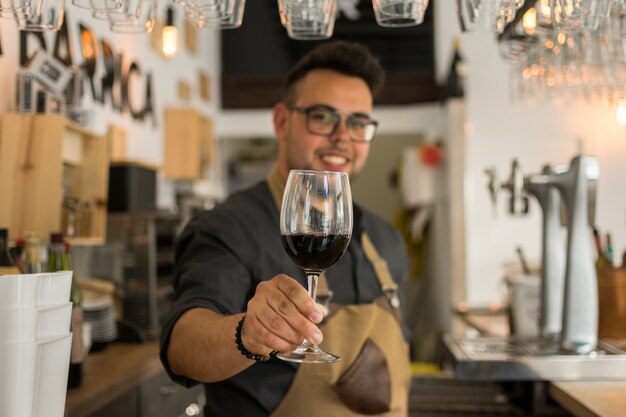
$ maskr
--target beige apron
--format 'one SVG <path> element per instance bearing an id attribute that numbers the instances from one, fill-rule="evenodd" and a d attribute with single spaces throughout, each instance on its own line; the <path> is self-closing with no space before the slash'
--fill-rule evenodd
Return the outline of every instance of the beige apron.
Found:
<path id="1" fill-rule="evenodd" d="M 367 234 L 363 233 L 362 242 L 366 256 L 373 266 L 384 294 L 371 304 L 351 305 L 340 305 L 329 302 L 333 292 L 329 290 L 325 274 L 320 275 L 317 291 L 317 301 L 328 306 L 329 312 L 320 326 L 325 338 L 320 347 L 324 350 L 342 357 L 340 362 L 329 364 L 301 364 L 286 395 L 271 417 L 343 417 L 367 415 L 408 417 L 408 395 L 411 376 L 407 345 L 402 334 L 397 287 L 390 274 L 385 260 L 379 257 Z M 268 177 L 268 182 L 275 201 L 280 208 L 284 185 L 275 165 Z"/>

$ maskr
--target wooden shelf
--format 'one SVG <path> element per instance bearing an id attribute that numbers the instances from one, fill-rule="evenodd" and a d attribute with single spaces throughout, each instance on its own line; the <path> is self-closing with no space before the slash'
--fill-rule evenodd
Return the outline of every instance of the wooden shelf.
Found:
<path id="1" fill-rule="evenodd" d="M 108 169 L 110 150 L 107 138 L 68 121 L 62 115 L 42 114 L 33 115 L 6 113 L 0 118 L 0 189 L 3 199 L 0 203 L 0 227 L 7 227 L 12 237 L 24 236 L 27 231 L 36 232 L 44 242 L 51 232 L 61 232 L 73 238 L 73 244 L 90 243 L 101 243 L 105 241 L 108 185 Z M 74 202 L 75 207 L 71 207 L 67 202 Z M 73 226 L 74 234 L 68 232 Z"/>

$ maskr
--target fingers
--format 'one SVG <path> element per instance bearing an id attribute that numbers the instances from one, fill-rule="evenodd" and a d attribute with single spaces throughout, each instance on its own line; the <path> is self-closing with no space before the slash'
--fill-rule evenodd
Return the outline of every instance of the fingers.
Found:
<path id="1" fill-rule="evenodd" d="M 305 288 L 292 278 L 284 275 L 280 275 L 275 278 L 278 288 L 293 304 L 299 311 L 304 316 L 314 323 L 322 322 L 323 316 L 314 300 L 309 295 Z"/>
<path id="2" fill-rule="evenodd" d="M 244 346 L 253 353 L 268 354 L 273 350 L 284 352 L 292 350 L 298 346 L 301 341 L 295 343 L 289 342 L 282 337 L 275 334 L 271 331 L 260 321 L 256 315 L 248 313 L 245 320 L 242 332 L 242 338 Z"/>
<path id="3" fill-rule="evenodd" d="M 323 316 L 318 305 L 309 296 L 303 286 L 293 279 L 285 275 L 280 275 L 257 286 L 255 295 L 248 303 L 248 314 L 245 325 L 250 325 L 247 332 L 253 343 L 257 343 L 269 348 L 281 351 L 291 350 L 305 339 L 318 344 L 322 342 L 322 334 L 314 323 L 322 320 Z"/>

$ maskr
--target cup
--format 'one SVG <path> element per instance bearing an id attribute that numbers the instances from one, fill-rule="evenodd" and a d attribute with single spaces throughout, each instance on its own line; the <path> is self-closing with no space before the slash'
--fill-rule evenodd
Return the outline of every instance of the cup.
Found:
<path id="1" fill-rule="evenodd" d="M 38 274 L 24 274 L 22 275 L 10 275 L 0 276 L 0 308 L 34 308 L 37 302 Z M 69 292 L 67 299 L 69 301 Z"/>
<path id="2" fill-rule="evenodd" d="M 375 16 L 379 25 L 387 27 L 404 27 L 417 25 L 423 22 L 424 17 L 428 4 L 428 0 L 372 0 Z"/>
<path id="3" fill-rule="evenodd" d="M 598 333 L 600 338 L 623 339 L 626 335 L 626 267 L 618 268 L 602 267 L 597 269 L 599 309 L 599 326 Z"/>
<path id="4" fill-rule="evenodd" d="M 33 341 L 21 343 L 0 343 L 0 416 L 32 416 L 32 412 L 34 400 L 34 392 L 37 357 L 37 343 Z"/>
<path id="5" fill-rule="evenodd" d="M 226 29 L 232 29 L 240 27 L 242 23 L 245 6 L 245 0 L 224 0 L 214 5 L 203 5 L 200 3 L 193 3 L 189 2 L 185 7 L 185 16 L 189 19 L 193 21 L 196 27 L 203 28 Z M 196 6 L 195 4 L 201 4 Z"/>
<path id="6" fill-rule="evenodd" d="M 4 344 L 9 343 L 22 343 L 67 335 L 69 332 L 71 319 L 72 303 L 67 301 L 67 303 L 55 306 L 36 308 L 10 308 L 0 309 L 0 343 Z"/>
<path id="7" fill-rule="evenodd" d="M 207 6 L 217 6 L 223 1 L 221 0 L 173 0 L 173 2 L 179 5 L 184 6 L 200 7 Z"/>
<path id="8" fill-rule="evenodd" d="M 0 0 L 0 18 L 8 18 L 13 19 L 15 16 L 15 12 L 22 10 L 26 8 L 30 5 L 30 0 Z"/>
<path id="9" fill-rule="evenodd" d="M 540 295 L 540 280 L 537 276 L 527 275 L 506 276 L 507 285 L 509 296 L 510 319 L 511 335 L 522 338 L 535 338 L 539 336 Z"/>
<path id="10" fill-rule="evenodd" d="M 0 309 L 0 344 L 12 343 L 29 342 L 36 340 L 37 336 L 37 316 L 38 310 L 34 308 L 14 308 L 10 309 Z"/>
<path id="11" fill-rule="evenodd" d="M 70 330 L 72 307 L 72 302 L 66 302 L 66 303 L 54 306 L 45 307 L 37 309 L 36 329 L 35 334 L 37 340 L 61 337 L 67 335 Z"/>
<path id="12" fill-rule="evenodd" d="M 62 336 L 35 341 L 16 343 L 0 343 L 0 416 L 59 417 L 63 417 L 64 413 L 72 335 L 69 333 Z"/>
<path id="13" fill-rule="evenodd" d="M 608 19 L 610 8 L 614 0 L 579 0 L 574 2 L 567 0 L 550 0 L 553 24 L 556 30 L 595 30 Z"/>
<path id="14" fill-rule="evenodd" d="M 15 19 L 19 30 L 40 32 L 43 31 L 57 31 L 62 25 L 64 17 L 65 0 L 31 0 L 30 4 L 21 9 L 15 11 Z"/>
<path id="15" fill-rule="evenodd" d="M 151 32 L 154 27 L 158 6 L 158 0 L 125 0 L 120 8 L 109 14 L 110 28 L 113 32 L 131 34 L 137 34 Z"/>
<path id="16" fill-rule="evenodd" d="M 59 271 L 57 272 L 36 274 L 37 280 L 37 292 L 36 307 L 56 306 L 67 303 L 70 298 L 71 285 L 72 279 L 72 271 Z"/>
<path id="17" fill-rule="evenodd" d="M 122 6 L 123 0 L 72 0 L 72 4 L 77 7 L 90 10 L 92 13 L 99 12 L 104 12 L 116 10 Z"/>
<path id="18" fill-rule="evenodd" d="M 459 4 L 458 13 L 462 31 L 467 32 L 475 32 L 502 33 L 506 25 L 513 20 L 517 11 L 523 3 L 517 0 L 459 0 Z"/>
<path id="19" fill-rule="evenodd" d="M 37 343 L 37 365 L 35 371 L 33 398 L 33 417 L 63 417 L 65 410 L 65 404 L 71 349 L 72 333 L 68 333 L 67 335 L 44 340 Z"/>
<path id="20" fill-rule="evenodd" d="M 320 40 L 330 38 L 333 32 L 336 17 L 337 7 L 336 0 L 281 0 L 283 5 L 278 9 L 282 11 L 285 23 L 284 25 L 290 38 L 300 40 Z"/>

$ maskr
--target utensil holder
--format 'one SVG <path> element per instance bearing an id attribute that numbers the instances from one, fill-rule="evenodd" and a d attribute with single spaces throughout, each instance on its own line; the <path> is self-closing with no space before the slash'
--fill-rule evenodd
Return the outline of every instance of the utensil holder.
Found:
<path id="1" fill-rule="evenodd" d="M 599 326 L 598 335 L 600 339 L 606 338 L 615 339 L 626 338 L 626 268 L 599 267 L 597 271 L 599 306 Z"/>

